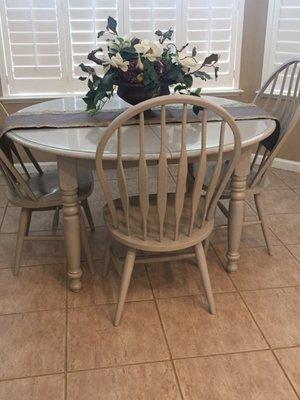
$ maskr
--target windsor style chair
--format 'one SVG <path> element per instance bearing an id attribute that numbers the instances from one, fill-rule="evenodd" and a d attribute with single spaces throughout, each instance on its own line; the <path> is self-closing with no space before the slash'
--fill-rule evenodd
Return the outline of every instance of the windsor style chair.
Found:
<path id="1" fill-rule="evenodd" d="M 196 256 L 211 314 L 215 314 L 215 306 L 202 242 L 210 235 L 214 224 L 214 215 L 218 200 L 228 181 L 239 157 L 241 145 L 239 129 L 231 116 L 221 107 L 207 100 L 185 95 L 163 96 L 143 102 L 127 110 L 112 122 L 106 130 L 98 146 L 96 157 L 96 168 L 105 199 L 107 203 L 104 209 L 104 216 L 111 238 L 111 242 L 105 255 L 104 268 L 108 268 L 108 263 L 112 260 L 118 270 L 123 270 L 119 298 L 114 321 L 116 327 L 120 321 L 133 269 L 135 263 L 176 260 Z M 145 151 L 145 117 L 154 106 L 160 110 L 159 130 L 160 128 L 160 151 L 156 174 L 157 189 L 150 195 L 148 171 L 151 156 Z M 174 126 L 181 138 L 181 147 L 177 158 L 178 170 L 175 193 L 168 193 L 167 185 L 168 173 L 168 163 L 172 162 L 167 146 L 169 133 L 167 119 L 168 106 L 175 104 L 182 108 L 182 121 Z M 133 129 L 125 126 L 133 117 L 137 121 L 139 134 L 138 185 L 138 195 L 130 197 L 126 175 L 126 163 L 131 157 L 123 153 L 123 141 L 127 139 L 125 129 Z M 193 157 L 199 161 L 199 169 L 194 181 L 190 182 L 188 178 L 188 167 L 189 155 L 187 149 L 187 137 L 189 133 L 188 114 L 190 105 L 202 107 L 202 120 L 199 124 L 199 140 L 202 149 Z M 217 124 L 218 149 L 214 172 L 206 192 L 203 191 L 203 187 L 209 151 L 207 144 L 208 120 L 208 113 L 217 116 L 220 120 Z M 117 167 L 118 198 L 114 198 L 110 181 L 106 179 L 105 160 L 105 151 L 108 144 L 116 143 Z M 114 249 L 114 242 L 119 242 L 127 247 L 127 252 L 123 266 Z M 224 144 L 225 132 L 227 137 L 232 137 L 230 153 Z M 225 157 L 228 161 L 225 168 L 221 168 Z M 142 251 L 143 255 L 137 257 L 137 251 Z"/>
<path id="2" fill-rule="evenodd" d="M 300 118 L 300 59 L 293 59 L 280 66 L 269 78 L 258 92 L 253 101 L 253 103 L 267 111 L 278 120 L 276 132 L 269 138 L 261 142 L 257 148 L 251 165 L 250 172 L 247 182 L 246 194 L 253 195 L 258 215 L 258 220 L 244 223 L 246 225 L 252 225 L 257 224 L 261 225 L 262 230 L 269 254 L 272 255 L 272 246 L 270 240 L 266 216 L 261 196 L 263 191 L 268 185 L 268 180 L 267 176 L 273 161 L 295 128 Z M 218 203 L 220 209 L 227 218 L 229 217 L 229 211 L 220 200 Z M 221 200 L 230 198 L 230 190 L 228 187 L 221 196 Z"/>
<path id="3" fill-rule="evenodd" d="M 5 179 L 8 189 L 7 196 L 9 202 L 13 205 L 21 208 L 14 264 L 14 274 L 17 275 L 19 271 L 23 245 L 25 240 L 64 240 L 64 236 L 56 234 L 59 220 L 59 212 L 62 207 L 62 203 L 61 194 L 59 186 L 59 179 L 57 170 L 43 171 L 39 163 L 27 147 L 21 146 L 31 163 L 31 168 L 35 170 L 35 173 L 30 173 L 27 164 L 25 165 L 19 151 L 14 142 L 4 135 L 0 140 L 0 169 Z M 93 177 L 91 172 L 82 170 L 79 174 L 78 196 L 80 205 L 82 206 L 86 214 L 91 230 L 95 230 L 87 198 L 92 193 L 94 184 Z M 52 228 L 52 235 L 33 235 L 29 234 L 31 216 L 33 211 L 47 211 L 50 210 L 55 210 Z M 82 242 L 86 255 L 88 265 L 91 272 L 94 272 L 93 262 L 84 221 L 81 211 L 80 210 L 81 222 L 81 234 Z M 14 164 L 14 158 L 18 161 L 23 172 L 21 174 Z M 5 115 L 9 115 L 6 110 L 0 101 L 0 107 Z"/>

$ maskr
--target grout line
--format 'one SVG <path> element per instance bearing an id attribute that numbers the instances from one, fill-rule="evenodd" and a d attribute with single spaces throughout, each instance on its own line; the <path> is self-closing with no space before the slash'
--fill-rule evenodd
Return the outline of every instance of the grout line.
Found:
<path id="1" fill-rule="evenodd" d="M 59 375 L 63 375 L 65 373 L 62 371 L 60 372 L 56 372 L 41 374 L 31 375 L 27 375 L 18 377 L 14 377 L 8 378 L 0 379 L 0 383 L 5 382 L 15 381 L 24 379 L 35 378 L 51 376 Z"/>
<path id="2" fill-rule="evenodd" d="M 117 368 L 136 366 L 148 364 L 165 363 L 170 363 L 173 359 L 173 361 L 194 359 L 201 358 L 205 358 L 223 356 L 239 354 L 244 354 L 260 352 L 269 352 L 273 350 L 285 350 L 290 349 L 299 348 L 299 346 L 286 346 L 288 347 L 283 347 L 271 349 L 266 348 L 262 349 L 248 350 L 244 350 L 235 352 L 219 353 L 181 357 L 175 357 L 171 360 L 172 359 L 163 359 L 152 361 L 147 361 L 130 363 L 111 365 L 89 368 L 84 369 L 68 370 L 67 373 L 70 374 L 74 374 L 82 372 L 101 370 L 107 370 Z M 16 380 L 32 378 L 57 375 L 62 375 L 65 373 L 63 372 L 55 372 L 42 374 L 30 375 L 25 375 L 25 376 L 0 379 L 0 382 L 12 381 Z"/>
<path id="3" fill-rule="evenodd" d="M 43 309 L 39 310 L 31 310 L 15 312 L 4 314 L 0 314 L 0 318 L 2 317 L 18 315 L 38 313 L 45 312 L 53 312 L 66 310 L 66 306 L 58 308 Z"/>
<path id="4" fill-rule="evenodd" d="M 152 292 L 153 298 L 154 296 L 154 301 L 159 320 L 163 334 L 168 350 L 172 367 L 175 378 L 179 392 L 180 396 L 181 396 L 182 400 L 184 400 L 184 398 L 176 368 L 173 360 L 172 355 L 171 349 L 168 341 L 166 332 L 163 324 L 161 315 L 160 314 L 158 305 L 156 297 L 155 297 L 153 288 L 149 273 L 147 267 L 147 263 L 145 266 L 146 273 Z"/>
<path id="5" fill-rule="evenodd" d="M 270 350 L 271 348 L 271 347 L 268 341 L 263 333 L 263 332 L 255 319 L 253 314 L 248 306 L 245 301 L 239 290 L 234 282 L 231 277 L 229 273 L 228 276 L 234 287 L 236 288 L 238 296 L 239 296 L 244 305 L 248 311 L 253 320 L 262 336 L 264 339 L 269 348 Z M 218 255 L 216 256 L 219 258 L 220 262 L 222 262 Z"/>
<path id="6" fill-rule="evenodd" d="M 287 380 L 290 385 L 298 398 L 300 398 L 297 393 L 297 392 L 284 369 L 281 365 L 275 353 L 276 348 L 272 348 L 263 331 L 256 320 L 254 315 L 244 299 L 240 291 L 237 287 L 229 274 L 229 277 L 243 303 L 246 308 L 251 316 L 258 329 L 265 341 L 278 364 Z M 271 290 L 275 288 L 267 288 L 265 289 L 261 289 L 264 290 Z M 217 255 L 220 261 L 221 262 L 222 262 L 218 255 Z"/>
<path id="7" fill-rule="evenodd" d="M 279 359 L 276 354 L 275 351 L 272 351 L 273 356 L 278 364 L 280 368 L 285 376 L 287 380 L 290 384 L 290 385 L 298 398 L 299 399 L 300 399 L 300 395 L 298 395 L 297 391 L 293 384 L 284 368 L 281 364 Z"/>

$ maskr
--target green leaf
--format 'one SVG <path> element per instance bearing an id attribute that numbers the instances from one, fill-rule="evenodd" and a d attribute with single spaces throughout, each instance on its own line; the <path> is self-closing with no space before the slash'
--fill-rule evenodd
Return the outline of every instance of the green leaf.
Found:
<path id="1" fill-rule="evenodd" d="M 82 63 L 80 64 L 79 65 L 79 66 L 83 72 L 85 72 L 89 74 L 94 74 L 95 72 L 94 68 L 93 68 L 90 66 L 86 65 Z"/>
<path id="2" fill-rule="evenodd" d="M 155 36 L 156 35 L 160 37 L 163 35 L 162 31 L 160 30 L 156 30 L 155 32 Z"/>
<path id="3" fill-rule="evenodd" d="M 80 76 L 78 79 L 78 80 L 83 81 L 84 81 L 88 78 L 85 76 Z"/>
<path id="4" fill-rule="evenodd" d="M 104 35 L 105 31 L 101 30 L 103 31 L 99 31 L 97 35 L 97 38 L 99 38 Z"/>
<path id="5" fill-rule="evenodd" d="M 194 105 L 192 109 L 194 113 L 194 114 L 198 116 L 198 115 L 200 111 L 201 110 L 204 108 Z"/>
<path id="6" fill-rule="evenodd" d="M 137 54 L 134 48 L 130 47 L 124 47 L 126 48 L 122 49 L 120 53 L 123 59 L 127 61 L 129 61 L 133 60 L 137 58 Z"/>
<path id="7" fill-rule="evenodd" d="M 192 57 L 194 57 L 198 54 L 197 53 L 196 47 L 193 47 L 192 52 Z"/>
<path id="8" fill-rule="evenodd" d="M 214 66 L 214 72 L 215 78 L 217 81 L 218 77 L 218 74 L 219 68 L 217 65 L 215 68 Z"/>
<path id="9" fill-rule="evenodd" d="M 186 86 L 184 85 L 179 84 L 174 87 L 174 92 L 180 91 L 179 92 L 186 89 Z"/>
<path id="10" fill-rule="evenodd" d="M 206 57 L 202 64 L 202 66 L 206 66 L 204 65 L 210 66 L 214 64 L 219 60 L 220 56 L 218 54 L 212 53 L 210 56 Z"/>
<path id="11" fill-rule="evenodd" d="M 196 71 L 192 73 L 195 77 L 199 77 L 200 79 L 205 81 L 208 80 L 212 79 L 212 77 L 210 75 L 203 71 Z"/>
<path id="12" fill-rule="evenodd" d="M 183 79 L 185 84 L 187 88 L 191 87 L 193 83 L 193 77 L 189 74 L 185 74 L 187 75 L 184 75 Z"/>
<path id="13" fill-rule="evenodd" d="M 117 22 L 113 17 L 109 16 L 107 22 L 107 30 L 111 31 L 112 32 L 117 35 L 118 34 L 116 29 L 117 27 Z"/>

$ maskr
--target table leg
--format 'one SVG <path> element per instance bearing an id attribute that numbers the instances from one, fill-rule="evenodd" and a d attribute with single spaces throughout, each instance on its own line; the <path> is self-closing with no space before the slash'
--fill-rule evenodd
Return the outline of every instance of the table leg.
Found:
<path id="1" fill-rule="evenodd" d="M 239 251 L 244 219 L 244 204 L 246 189 L 246 182 L 250 169 L 251 155 L 252 149 L 242 149 L 242 152 L 231 181 L 231 195 L 229 207 L 228 236 L 228 249 L 227 256 L 228 262 L 226 268 L 229 273 L 238 269 L 238 261 L 240 257 Z"/>
<path id="2" fill-rule="evenodd" d="M 78 201 L 78 191 L 77 168 L 76 160 L 68 157 L 58 157 L 58 168 L 61 193 L 62 193 L 64 229 L 65 241 L 67 257 L 69 284 L 69 286 L 72 291 L 76 292 L 80 290 L 82 286 L 81 279 L 82 274 L 81 265 L 81 250 L 80 227 L 80 219 Z"/>

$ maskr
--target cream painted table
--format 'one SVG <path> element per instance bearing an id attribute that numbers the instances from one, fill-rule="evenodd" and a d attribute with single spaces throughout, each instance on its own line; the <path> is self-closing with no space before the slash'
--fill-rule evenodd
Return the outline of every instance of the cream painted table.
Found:
<path id="1" fill-rule="evenodd" d="M 57 156 L 63 204 L 65 238 L 68 266 L 69 286 L 72 291 L 79 291 L 82 286 L 80 231 L 77 196 L 77 166 L 94 169 L 95 157 L 97 146 L 106 128 L 89 128 L 47 129 L 21 129 L 9 132 L 8 136 L 15 141 L 30 148 L 53 154 Z M 246 120 L 237 122 L 241 132 L 242 140 L 242 152 L 231 183 L 230 217 L 228 227 L 228 257 L 227 271 L 233 271 L 237 269 L 240 256 L 239 251 L 243 221 L 246 180 L 250 170 L 251 154 L 254 145 L 271 134 L 275 128 L 275 121 L 267 120 Z M 74 111 L 84 109 L 85 103 L 79 98 L 70 97 L 46 102 L 29 107 L 21 111 Z M 155 160 L 159 158 L 160 144 L 158 127 L 149 125 L 145 135 L 147 158 Z M 139 158 L 138 127 L 131 126 L 123 128 L 126 135 L 124 154 L 128 155 L 133 161 Z M 191 161 L 200 152 L 199 133 L 199 124 L 194 123 L 189 125 L 187 144 L 188 155 Z M 172 158 L 178 157 L 180 146 L 180 134 L 175 124 L 169 124 L 168 129 L 168 149 Z M 212 157 L 216 154 L 218 135 L 217 122 L 209 122 L 207 135 L 208 141 L 207 148 Z M 106 158 L 109 164 L 117 159 L 116 150 L 116 143 L 111 142 L 107 150 Z M 106 108 L 113 109 L 128 107 L 121 99 L 117 98 L 106 104 Z M 232 142 L 232 136 L 228 131 L 225 137 L 225 149 L 230 153 Z M 221 105 L 235 103 L 229 100 L 214 98 L 212 99 Z"/>

